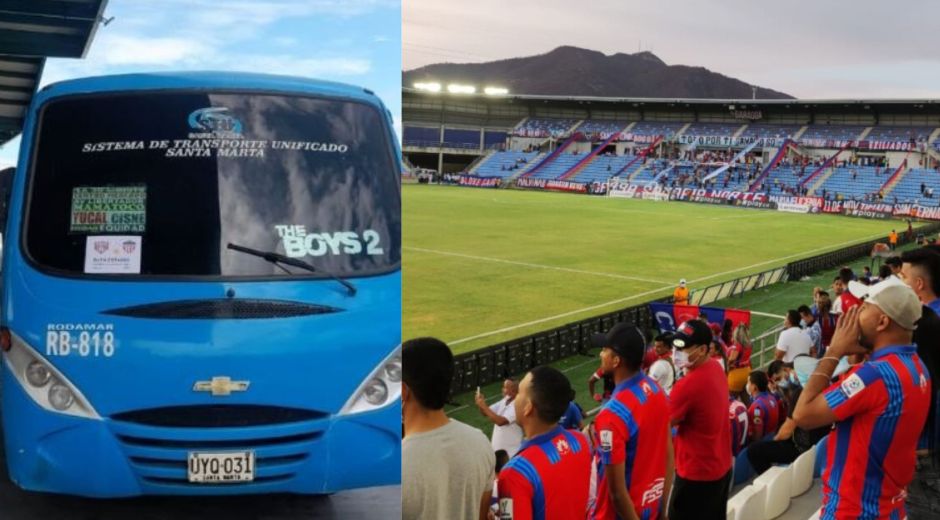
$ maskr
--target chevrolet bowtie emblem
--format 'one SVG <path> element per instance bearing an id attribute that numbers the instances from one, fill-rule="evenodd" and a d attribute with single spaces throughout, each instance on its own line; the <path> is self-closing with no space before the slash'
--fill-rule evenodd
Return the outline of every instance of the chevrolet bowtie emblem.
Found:
<path id="1" fill-rule="evenodd" d="M 214 396 L 224 396 L 229 395 L 233 392 L 242 392 L 247 390 L 249 386 L 249 381 L 232 381 L 230 377 L 224 376 L 217 376 L 208 381 L 197 381 L 193 387 L 193 391 L 202 392 L 210 392 Z"/>

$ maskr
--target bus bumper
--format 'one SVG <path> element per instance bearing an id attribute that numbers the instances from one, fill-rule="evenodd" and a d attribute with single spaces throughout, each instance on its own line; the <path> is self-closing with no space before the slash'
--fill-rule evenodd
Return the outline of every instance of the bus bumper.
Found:
<path id="1" fill-rule="evenodd" d="M 105 498 L 145 495 L 227 495 L 271 493 L 324 494 L 349 489 L 401 483 L 401 401 L 375 411 L 345 416 L 329 416 L 304 422 L 239 428 L 189 428 L 159 427 L 128 423 L 109 419 L 95 420 L 48 412 L 39 407 L 28 397 L 9 371 L 4 369 L 2 379 L 3 423 L 8 470 L 11 480 L 25 490 Z M 188 483 L 186 468 L 188 451 L 241 451 L 246 449 L 254 450 L 256 461 L 255 481 L 247 483 L 215 484 Z"/>

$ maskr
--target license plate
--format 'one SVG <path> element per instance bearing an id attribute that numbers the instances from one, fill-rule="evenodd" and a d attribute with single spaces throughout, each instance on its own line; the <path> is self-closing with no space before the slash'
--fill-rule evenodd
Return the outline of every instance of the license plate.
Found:
<path id="1" fill-rule="evenodd" d="M 218 484 L 254 481 L 255 460 L 253 451 L 244 451 L 242 452 L 208 453 L 202 452 L 190 452 L 188 458 L 188 481 L 193 483 Z"/>

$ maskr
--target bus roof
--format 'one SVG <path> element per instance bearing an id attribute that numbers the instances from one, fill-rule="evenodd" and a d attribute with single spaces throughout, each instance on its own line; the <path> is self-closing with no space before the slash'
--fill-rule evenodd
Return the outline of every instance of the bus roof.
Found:
<path id="1" fill-rule="evenodd" d="M 52 98 L 61 96 L 97 92 L 176 89 L 245 89 L 309 94 L 342 97 L 373 104 L 384 108 L 383 104 L 372 91 L 364 88 L 342 83 L 298 77 L 239 72 L 224 72 L 206 71 L 204 72 L 168 72 L 138 73 L 100 76 L 68 80 L 46 86 L 37 93 L 34 101 L 37 106 Z"/>

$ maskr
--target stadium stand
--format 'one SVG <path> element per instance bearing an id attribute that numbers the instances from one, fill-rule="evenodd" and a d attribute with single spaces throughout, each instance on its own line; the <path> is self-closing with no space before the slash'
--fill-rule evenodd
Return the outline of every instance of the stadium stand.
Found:
<path id="1" fill-rule="evenodd" d="M 599 182 L 605 182 L 626 165 L 629 161 L 633 159 L 633 156 L 611 156 L 599 155 L 575 176 L 569 179 L 570 181 L 586 183 Z"/>
<path id="2" fill-rule="evenodd" d="M 528 153 L 515 151 L 501 151 L 492 154 L 481 162 L 476 168 L 473 173 L 478 176 L 483 177 L 496 177 L 505 178 L 528 168 L 536 163 L 539 154 L 535 152 Z M 514 167 L 518 169 L 511 169 Z"/>
<path id="3" fill-rule="evenodd" d="M 740 124 L 711 123 L 694 123 L 684 130 L 683 135 L 698 136 L 732 136 L 744 125 Z"/>
<path id="4" fill-rule="evenodd" d="M 480 145 L 480 132 L 477 130 L 471 130 L 444 128 L 444 135 L 442 143 L 444 147 L 455 148 L 461 148 L 478 149 Z"/>
<path id="5" fill-rule="evenodd" d="M 815 191 L 815 195 L 820 195 L 824 189 L 829 193 L 839 193 L 846 199 L 860 199 L 864 196 L 878 192 L 881 187 L 888 179 L 893 170 L 869 166 L 845 166 L 833 168 L 833 173 Z"/>
<path id="6" fill-rule="evenodd" d="M 930 127 L 912 127 L 890 126 L 874 126 L 866 137 L 867 141 L 896 142 L 909 142 L 912 140 L 917 143 L 925 143 L 934 129 Z"/>
<path id="7" fill-rule="evenodd" d="M 866 126 L 850 125 L 828 125 L 817 124 L 813 125 L 809 125 L 807 129 L 802 135 L 800 141 L 811 140 L 827 140 L 838 141 L 855 140 L 865 130 Z"/>
<path id="8" fill-rule="evenodd" d="M 644 121 L 638 123 L 631 129 L 630 133 L 634 135 L 643 136 L 651 136 L 662 135 L 668 137 L 674 135 L 683 127 L 688 123 L 681 122 L 664 122 Z"/>
<path id="9" fill-rule="evenodd" d="M 887 195 L 887 199 L 892 201 L 896 198 L 899 203 L 914 203 L 926 206 L 940 206 L 940 174 L 937 170 L 917 168 L 907 172 Z M 934 190 L 934 195 L 930 198 L 921 192 L 921 184 Z"/>
<path id="10" fill-rule="evenodd" d="M 548 163 L 543 166 L 530 177 L 536 179 L 556 179 L 566 172 L 572 167 L 587 156 L 589 154 L 583 153 L 575 153 L 563 152 Z"/>
<path id="11" fill-rule="evenodd" d="M 740 135 L 740 137 L 757 138 L 782 138 L 795 135 L 801 127 L 800 125 L 782 125 L 760 124 L 750 124 Z"/>
<path id="12" fill-rule="evenodd" d="M 403 131 L 403 141 L 406 146 L 433 147 L 439 146 L 440 141 L 440 128 L 434 128 L 414 126 L 404 126 Z"/>
<path id="13" fill-rule="evenodd" d="M 629 124 L 628 122 L 616 121 L 594 120 L 586 120 L 577 127 L 575 131 L 583 134 L 588 137 L 592 137 L 596 139 L 605 139 L 612 134 L 622 132 Z"/>
<path id="14" fill-rule="evenodd" d="M 496 131 L 486 130 L 484 133 L 484 148 L 488 150 L 495 148 L 501 148 L 505 146 L 506 140 L 509 135 L 506 131 Z"/>
<path id="15" fill-rule="evenodd" d="M 552 137 L 556 138 L 564 137 L 568 132 L 578 121 L 574 119 L 558 119 L 536 118 L 530 118 L 523 124 L 513 130 L 513 135 L 521 137 Z"/>

